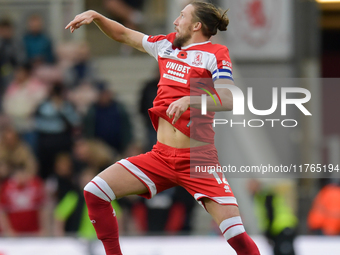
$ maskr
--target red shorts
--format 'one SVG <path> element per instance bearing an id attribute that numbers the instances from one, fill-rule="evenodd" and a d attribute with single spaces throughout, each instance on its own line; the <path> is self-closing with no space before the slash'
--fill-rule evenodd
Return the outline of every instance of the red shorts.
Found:
<path id="1" fill-rule="evenodd" d="M 125 168 L 145 184 L 149 191 L 141 196 L 149 199 L 158 193 L 175 186 L 181 186 L 187 190 L 202 206 L 200 199 L 206 197 L 220 204 L 224 204 L 237 205 L 237 202 L 228 183 L 221 172 L 210 173 L 204 170 L 204 166 L 214 166 L 219 165 L 217 151 L 213 144 L 190 148 L 177 149 L 158 142 L 151 151 L 137 156 L 121 160 L 117 163 L 121 165 Z M 200 166 L 201 171 L 197 172 L 197 166 Z"/>

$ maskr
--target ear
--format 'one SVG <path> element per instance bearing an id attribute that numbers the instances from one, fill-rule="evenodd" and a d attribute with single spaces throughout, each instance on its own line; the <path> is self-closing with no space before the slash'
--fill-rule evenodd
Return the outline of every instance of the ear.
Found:
<path id="1" fill-rule="evenodd" d="M 193 31 L 199 31 L 202 27 L 202 23 L 200 22 L 196 22 L 193 27 Z"/>

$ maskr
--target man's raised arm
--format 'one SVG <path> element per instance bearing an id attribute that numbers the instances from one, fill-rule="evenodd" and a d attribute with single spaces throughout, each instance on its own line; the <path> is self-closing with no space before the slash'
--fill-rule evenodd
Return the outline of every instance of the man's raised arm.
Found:
<path id="1" fill-rule="evenodd" d="M 102 32 L 112 39 L 121 43 L 123 43 L 133 47 L 140 51 L 145 52 L 143 47 L 142 42 L 144 35 L 143 33 L 129 29 L 117 22 L 109 19 L 102 15 L 92 10 L 89 10 L 78 15 L 64 28 L 66 29 L 70 28 L 71 34 L 77 29 L 83 25 L 87 25 L 93 22 L 97 25 Z"/>

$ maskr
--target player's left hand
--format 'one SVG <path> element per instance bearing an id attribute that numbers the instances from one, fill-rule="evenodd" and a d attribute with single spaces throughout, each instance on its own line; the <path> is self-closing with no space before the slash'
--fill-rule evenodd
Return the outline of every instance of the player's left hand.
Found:
<path id="1" fill-rule="evenodd" d="M 168 108 L 166 112 L 167 116 L 172 119 L 173 118 L 172 124 L 175 124 L 182 114 L 189 108 L 190 102 L 190 98 L 189 96 L 185 96 L 171 103 Z"/>

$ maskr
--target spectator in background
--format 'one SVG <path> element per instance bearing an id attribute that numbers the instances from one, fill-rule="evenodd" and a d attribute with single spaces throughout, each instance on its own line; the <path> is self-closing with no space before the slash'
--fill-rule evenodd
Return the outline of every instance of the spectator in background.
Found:
<path id="1" fill-rule="evenodd" d="M 50 187 L 49 191 L 56 200 L 59 203 L 65 195 L 70 191 L 75 190 L 74 179 L 73 181 L 74 175 L 74 171 L 72 158 L 69 153 L 61 153 L 56 156 L 54 167 L 54 171 L 52 175 L 47 182 L 47 186 Z"/>
<path id="2" fill-rule="evenodd" d="M 138 25 L 139 25 L 143 22 L 144 18 L 144 17 L 142 13 L 143 6 L 145 2 L 144 0 L 104 0 L 104 5 L 107 10 L 115 17 L 115 20 L 132 29 L 136 29 Z"/>
<path id="3" fill-rule="evenodd" d="M 3 129 L 1 134 L 0 147 L 0 161 L 5 163 L 8 166 L 25 166 L 25 171 L 32 174 L 36 173 L 37 169 L 36 159 L 35 159 L 34 155 L 29 147 L 25 143 L 21 141 L 17 133 L 13 128 L 8 126 Z"/>
<path id="4" fill-rule="evenodd" d="M 88 111 L 90 106 L 94 104 L 98 99 L 98 91 L 91 82 L 84 82 L 72 90 L 68 91 L 68 96 L 69 100 L 73 103 L 76 108 L 77 112 L 82 116 L 86 115 Z"/>
<path id="5" fill-rule="evenodd" d="M 75 143 L 73 149 L 73 153 L 75 165 L 75 172 L 78 173 L 84 168 L 89 167 L 95 169 L 105 169 L 115 161 L 117 157 L 117 153 L 105 143 L 99 140 L 92 139 L 88 139 L 80 138 Z"/>
<path id="6" fill-rule="evenodd" d="M 258 219 L 260 228 L 273 246 L 274 255 L 295 255 L 294 245 L 295 233 L 298 221 L 292 210 L 287 204 L 283 196 L 272 190 L 268 190 L 264 189 L 258 180 L 252 179 L 248 184 L 248 189 L 254 199 L 255 207 L 255 213 Z"/>
<path id="7" fill-rule="evenodd" d="M 43 29 L 43 19 L 38 15 L 33 15 L 28 18 L 27 24 L 28 24 L 27 32 L 24 36 L 23 40 L 26 53 L 27 60 L 35 66 L 44 63 L 54 63 L 54 55 L 53 51 L 52 42 L 48 35 L 44 33 Z"/>
<path id="8" fill-rule="evenodd" d="M 61 68 L 59 66 L 55 65 L 41 65 L 39 66 L 33 70 L 33 76 L 34 78 L 39 80 L 42 83 L 47 85 L 48 89 L 49 90 L 54 83 L 59 82 L 63 80 L 63 72 Z"/>
<path id="9" fill-rule="evenodd" d="M 308 216 L 308 226 L 311 230 L 320 232 L 325 235 L 340 235 L 340 184 L 339 179 L 337 183 L 329 184 L 322 188 L 314 200 L 313 204 Z"/>
<path id="10" fill-rule="evenodd" d="M 65 42 L 58 44 L 56 47 L 56 58 L 57 64 L 63 72 L 64 73 L 65 73 L 67 69 L 72 68 L 70 67 L 74 64 L 76 57 L 76 52 L 77 44 L 73 42 Z"/>
<path id="11" fill-rule="evenodd" d="M 40 104 L 37 109 L 35 117 L 36 123 L 36 127 L 38 134 L 38 158 L 40 165 L 40 175 L 44 179 L 51 175 L 53 168 L 56 155 L 62 152 L 71 152 L 73 135 L 75 130 L 80 125 L 80 118 L 72 104 L 65 98 L 64 87 L 62 83 L 55 83 L 52 87 L 49 98 Z"/>
<path id="12" fill-rule="evenodd" d="M 30 145 L 34 152 L 36 149 L 36 133 L 34 129 L 34 113 L 37 107 L 47 96 L 47 86 L 32 76 L 31 64 L 24 64 L 26 65 L 21 65 L 16 68 L 14 80 L 10 84 L 4 95 L 3 104 L 4 113 L 9 117 L 14 127 L 26 143 Z"/>
<path id="13" fill-rule="evenodd" d="M 47 216 L 44 208 L 45 202 L 45 196 L 44 185 L 41 179 L 37 177 L 34 173 L 27 171 L 27 166 L 21 164 L 12 166 L 12 173 L 10 178 L 2 184 L 0 195 L 0 224 L 4 235 L 9 237 L 28 235 L 34 235 L 45 236 L 47 233 Z"/>
<path id="14" fill-rule="evenodd" d="M 0 188 L 2 184 L 9 176 L 10 172 L 10 170 L 8 164 L 5 160 L 1 159 L 0 160 Z"/>
<path id="15" fill-rule="evenodd" d="M 13 74 L 14 70 L 19 63 L 23 61 L 24 57 L 23 53 L 21 49 L 14 39 L 13 25 L 10 21 L 6 19 L 2 19 L 0 22 L 0 100 L 5 90 L 7 86 L 12 79 Z M 1 105 L 0 106 L 0 111 L 2 105 L 1 101 L 0 101 Z"/>
<path id="16" fill-rule="evenodd" d="M 96 79 L 96 73 L 93 64 L 90 59 L 90 50 L 89 45 L 85 42 L 76 44 L 74 48 L 75 52 L 72 66 L 65 70 L 65 83 L 68 88 L 74 88 L 78 86 L 83 82 L 94 82 Z"/>
<path id="17" fill-rule="evenodd" d="M 104 6 L 109 13 L 113 16 L 113 19 L 121 23 L 127 27 L 131 29 L 138 30 L 139 26 L 143 24 L 144 18 L 142 11 L 145 1 L 146 0 L 104 0 Z M 133 48 L 124 44 L 120 45 L 120 53 L 124 56 L 130 56 L 133 52 Z"/>
<path id="18" fill-rule="evenodd" d="M 99 139 L 111 146 L 114 150 L 121 154 L 123 154 L 132 143 L 133 137 L 132 126 L 127 112 L 122 104 L 115 100 L 113 93 L 108 88 L 106 83 L 98 83 L 99 95 L 98 101 L 90 107 L 88 112 L 84 119 L 84 133 L 86 137 Z"/>
<path id="19" fill-rule="evenodd" d="M 148 82 L 147 81 L 142 90 L 141 95 L 139 110 L 144 120 L 146 128 L 147 134 L 147 139 L 145 148 L 145 151 L 150 151 L 157 141 L 157 134 L 151 122 L 150 121 L 148 110 L 149 109 L 153 107 L 153 101 L 155 98 L 157 94 L 159 78 L 159 73 L 157 69 L 157 76 Z"/>
<path id="20" fill-rule="evenodd" d="M 60 202 L 57 206 L 54 213 L 54 231 L 56 236 L 65 236 L 65 234 L 71 234 L 76 233 L 80 237 L 88 239 L 96 239 L 96 233 L 90 220 L 88 214 L 88 212 L 83 194 L 83 189 L 87 183 L 93 179 L 99 171 L 95 169 L 87 168 L 80 173 L 79 180 L 78 184 L 76 189 L 71 191 L 67 192 L 64 198 Z M 112 201 L 112 205 L 116 213 L 118 220 L 120 217 L 120 208 L 117 201 Z"/>
<path id="21" fill-rule="evenodd" d="M 138 226 L 142 232 L 148 232 L 148 234 L 155 234 L 163 232 L 170 234 L 182 234 L 184 233 L 189 234 L 192 228 L 190 220 L 192 217 L 193 208 L 195 207 L 196 203 L 190 194 L 186 190 L 181 187 L 174 187 L 154 196 L 153 199 L 149 200 L 143 199 L 142 201 L 132 205 L 132 213 Z"/>

